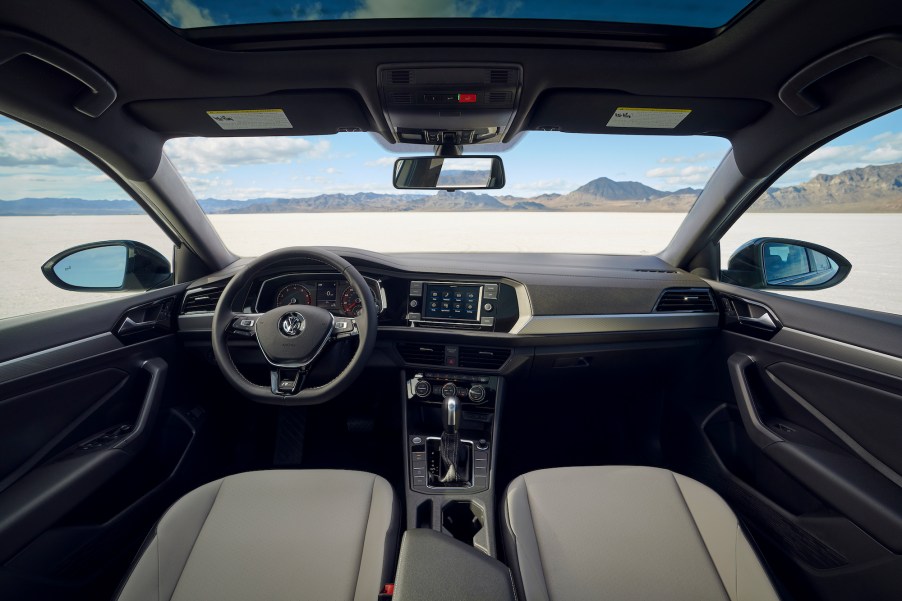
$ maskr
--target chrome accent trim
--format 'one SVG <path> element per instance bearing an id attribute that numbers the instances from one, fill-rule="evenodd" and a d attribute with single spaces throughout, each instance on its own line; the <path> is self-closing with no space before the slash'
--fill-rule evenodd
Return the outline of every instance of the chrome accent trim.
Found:
<path id="1" fill-rule="evenodd" d="M 125 346 L 112 333 L 106 332 L 39 351 L 0 363 L 0 383 L 5 383 L 32 374 L 51 369 L 56 369 L 64 365 L 119 349 Z"/>
<path id="2" fill-rule="evenodd" d="M 511 334 L 530 335 L 599 333 L 633 331 L 677 330 L 686 329 L 712 328 L 717 327 L 719 320 L 719 313 L 687 313 L 685 314 L 632 314 L 532 316 L 520 329 L 511 330 Z"/>
<path id="3" fill-rule="evenodd" d="M 771 340 L 772 343 L 875 371 L 902 378 L 902 358 L 832 339 L 787 327 L 783 327 Z"/>
<path id="4" fill-rule="evenodd" d="M 516 334 L 521 332 L 527 325 L 534 316 L 532 309 L 531 300 L 526 286 L 519 282 L 515 282 L 510 285 L 514 288 L 517 299 L 519 316 L 517 320 L 510 331 L 511 334 Z"/>

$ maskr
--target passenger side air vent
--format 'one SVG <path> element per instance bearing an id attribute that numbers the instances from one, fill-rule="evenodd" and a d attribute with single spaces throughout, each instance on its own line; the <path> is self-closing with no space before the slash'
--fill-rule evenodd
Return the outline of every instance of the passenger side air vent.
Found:
<path id="1" fill-rule="evenodd" d="M 189 291 L 186 295 L 182 307 L 181 314 L 200 313 L 206 313 L 213 312 L 220 297 L 223 291 L 223 287 L 211 287 Z"/>
<path id="2" fill-rule="evenodd" d="M 444 362 L 445 349 L 444 345 L 419 344 L 415 343 L 397 343 L 397 349 L 404 361 L 411 364 L 430 365 L 442 365 Z"/>
<path id="3" fill-rule="evenodd" d="M 389 95 L 389 99 L 392 104 L 411 104 L 413 99 L 413 98 L 411 93 L 393 93 Z"/>
<path id="4" fill-rule="evenodd" d="M 391 83 L 397 85 L 409 84 L 411 81 L 411 70 L 395 70 L 391 72 Z"/>
<path id="5" fill-rule="evenodd" d="M 505 84 L 509 83 L 510 77 L 510 71 L 502 69 L 494 69 L 490 71 L 490 83 L 495 84 Z"/>
<path id="6" fill-rule="evenodd" d="M 499 348 L 465 347 L 461 347 L 459 351 L 459 367 L 466 368 L 496 370 L 501 368 L 511 356 L 511 350 Z"/>
<path id="7" fill-rule="evenodd" d="M 656 305 L 654 311 L 657 312 L 717 312 L 709 290 L 704 288 L 688 288 L 686 289 L 668 289 L 663 292 Z"/>
<path id="8" fill-rule="evenodd" d="M 508 103 L 512 101 L 513 96 L 511 92 L 490 92 L 488 96 L 488 104 L 499 104 Z"/>

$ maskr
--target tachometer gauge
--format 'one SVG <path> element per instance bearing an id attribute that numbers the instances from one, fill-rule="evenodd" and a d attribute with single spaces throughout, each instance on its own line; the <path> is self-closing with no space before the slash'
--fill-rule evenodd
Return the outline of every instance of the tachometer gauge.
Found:
<path id="1" fill-rule="evenodd" d="M 345 316 L 350 317 L 354 317 L 359 316 L 363 308 L 363 304 L 359 296 L 353 288 L 349 286 L 344 291 L 341 297 L 341 308 Z M 377 313 L 381 311 L 379 296 L 370 288 L 370 292 L 374 299 Z"/>
<path id="2" fill-rule="evenodd" d="M 294 305 L 292 304 L 305 305 L 313 305 L 313 299 L 311 293 L 304 285 L 295 283 L 286 285 L 279 290 L 277 294 L 275 306 Z"/>

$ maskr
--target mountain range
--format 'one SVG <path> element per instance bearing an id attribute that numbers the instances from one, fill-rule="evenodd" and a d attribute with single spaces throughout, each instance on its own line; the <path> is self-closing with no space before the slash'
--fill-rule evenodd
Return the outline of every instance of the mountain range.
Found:
<path id="1" fill-rule="evenodd" d="M 302 198 L 256 198 L 247 200 L 201 199 L 199 203 L 207 214 L 376 211 L 546 211 L 636 212 L 685 212 L 690 208 L 701 190 L 690 188 L 673 191 L 661 191 L 638 182 L 612 180 L 606 177 L 600 177 L 566 194 L 550 194 L 528 197 L 506 195 L 496 196 L 482 193 L 441 191 L 436 194 L 388 194 L 361 192 L 354 194 L 326 194 Z M 753 206 L 752 211 L 785 212 L 902 212 L 902 163 L 847 170 L 835 175 L 818 175 L 802 184 L 768 190 Z M 26 198 L 0 202 L 0 215 L 110 215 L 139 214 L 142 210 L 131 200 L 90 201 L 74 198 Z"/>

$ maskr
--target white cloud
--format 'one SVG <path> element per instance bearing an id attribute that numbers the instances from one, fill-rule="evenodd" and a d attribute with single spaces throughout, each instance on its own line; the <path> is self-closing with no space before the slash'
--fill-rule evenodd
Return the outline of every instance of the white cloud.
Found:
<path id="1" fill-rule="evenodd" d="M 330 149 L 330 142 L 326 140 L 312 142 L 304 138 L 282 137 L 250 137 L 248 138 L 182 138 L 170 140 L 165 147 L 165 151 L 180 172 L 202 174 L 224 171 L 230 167 L 255 164 L 289 163 L 303 159 L 322 158 Z"/>
<path id="2" fill-rule="evenodd" d="M 369 167 L 378 167 L 393 166 L 396 160 L 396 157 L 383 157 L 370 161 L 364 162 L 364 166 Z"/>
<path id="3" fill-rule="evenodd" d="M 718 159 L 722 156 L 714 153 L 698 153 L 698 154 L 686 156 L 680 156 L 662 157 L 658 159 L 658 163 L 663 164 L 669 164 L 698 163 Z"/>
<path id="4" fill-rule="evenodd" d="M 0 124 L 0 166 L 12 166 L 45 165 L 88 168 L 95 169 L 88 162 L 79 155 L 65 146 L 45 135 L 27 128 L 16 123 L 10 122 Z"/>
<path id="5" fill-rule="evenodd" d="M 681 187 L 703 185 L 707 182 L 714 170 L 714 167 L 699 165 L 690 165 L 682 168 L 674 167 L 659 167 L 648 170 L 645 175 L 650 178 L 659 180 L 670 187 Z"/>
<path id="6" fill-rule="evenodd" d="M 209 9 L 199 7 L 190 0 L 169 0 L 168 6 L 164 8 L 160 11 L 161 15 L 168 21 L 177 27 L 184 28 L 190 28 L 214 26 L 217 25 L 210 12 Z"/>
<path id="7" fill-rule="evenodd" d="M 359 19 L 372 18 L 425 18 L 470 17 L 474 15 L 479 5 L 479 0 L 364 0 L 361 7 L 344 15 L 343 18 L 355 18 Z"/>

